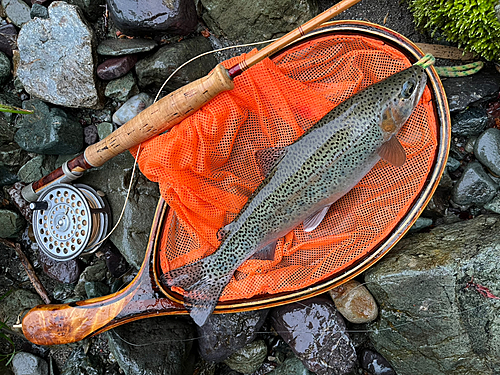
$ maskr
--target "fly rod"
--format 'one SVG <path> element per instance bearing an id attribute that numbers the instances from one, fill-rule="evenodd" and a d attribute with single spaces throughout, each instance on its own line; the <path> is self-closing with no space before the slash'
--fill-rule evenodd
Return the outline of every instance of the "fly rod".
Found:
<path id="1" fill-rule="evenodd" d="M 83 153 L 39 180 L 23 188 L 22 195 L 28 201 L 32 202 L 37 200 L 40 192 L 54 183 L 69 182 L 79 178 L 85 170 L 100 166 L 117 155 L 149 139 L 170 129 L 202 107 L 220 93 L 234 88 L 234 78 L 264 59 L 273 54 L 355 4 L 362 0 L 343 0 L 264 48 L 252 56 L 227 70 L 220 63 L 209 74 L 169 94 L 141 112 L 101 141 L 87 147 Z"/>

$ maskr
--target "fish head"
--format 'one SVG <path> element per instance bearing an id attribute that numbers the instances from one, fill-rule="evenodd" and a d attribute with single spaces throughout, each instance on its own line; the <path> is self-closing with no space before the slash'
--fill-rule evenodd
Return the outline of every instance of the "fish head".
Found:
<path id="1" fill-rule="evenodd" d="M 382 90 L 382 117 L 379 123 L 381 129 L 383 133 L 384 140 L 388 140 L 400 130 L 403 125 L 408 119 L 418 103 L 422 95 L 425 88 L 427 78 L 424 69 L 418 65 L 414 65 L 406 69 L 391 76 L 380 82 L 381 86 L 387 86 Z"/>

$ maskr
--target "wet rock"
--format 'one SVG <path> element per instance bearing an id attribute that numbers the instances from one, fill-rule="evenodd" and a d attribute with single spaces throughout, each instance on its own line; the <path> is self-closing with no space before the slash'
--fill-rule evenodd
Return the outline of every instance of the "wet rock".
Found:
<path id="1" fill-rule="evenodd" d="M 494 299 L 480 294 L 481 288 L 472 286 L 471 281 L 486 288 L 495 296 L 500 296 L 500 278 L 498 273 L 497 260 L 500 255 L 500 216 L 482 216 L 463 222 L 436 227 L 428 233 L 420 233 L 406 236 L 379 262 L 366 271 L 365 278 L 367 285 L 380 306 L 380 318 L 368 327 L 371 341 L 375 347 L 391 364 L 398 375 L 421 374 L 443 375 L 452 374 L 494 374 L 500 363 L 497 335 L 500 330 L 500 304 Z"/>
<path id="2" fill-rule="evenodd" d="M 18 168 L 30 159 L 26 152 L 21 149 L 16 143 L 13 142 L 11 143 L 0 146 L 0 164 L 9 167 L 13 167 Z"/>
<path id="3" fill-rule="evenodd" d="M 0 238 L 13 238 L 17 237 L 23 226 L 24 222 L 21 216 L 16 212 L 10 210 L 4 209 L 0 209 Z"/>
<path id="4" fill-rule="evenodd" d="M 0 104 L 8 105 L 17 107 L 21 107 L 22 105 L 22 101 L 15 95 L 4 90 L 2 93 L 0 90 Z M 19 115 L 5 112 L 0 112 L 0 116 L 2 117 L 8 122 L 12 124 L 14 123 L 14 119 L 18 117 L 18 116 Z"/>
<path id="5" fill-rule="evenodd" d="M 456 114 L 452 116 L 452 133 L 461 136 L 466 136 L 477 135 L 481 133 L 485 128 L 487 124 L 488 119 L 487 115 L 486 110 L 480 107 L 470 107 L 464 111 Z"/>
<path id="6" fill-rule="evenodd" d="M 129 72 L 134 66 L 137 61 L 137 56 L 133 55 L 127 55 L 106 60 L 97 67 L 97 73 L 98 77 L 104 80 L 112 80 L 123 76 Z"/>
<path id="7" fill-rule="evenodd" d="M 274 370 L 269 373 L 269 375 L 313 375 L 304 365 L 298 358 L 294 357 L 293 358 L 289 358 L 284 361 L 281 365 Z"/>
<path id="8" fill-rule="evenodd" d="M 472 162 L 468 164 L 459 180 L 456 183 L 452 191 L 452 198 L 454 202 L 460 205 L 468 205 L 473 204 L 478 205 L 482 205 L 490 201 L 495 196 L 498 186 L 488 175 L 483 168 L 478 162 Z"/>
<path id="9" fill-rule="evenodd" d="M 419 217 L 415 222 L 410 229 L 410 232 L 414 232 L 422 230 L 422 229 L 430 227 L 433 224 L 433 220 L 429 218 L 421 217 Z"/>
<path id="10" fill-rule="evenodd" d="M 4 83 L 10 78 L 11 72 L 11 66 L 10 61 L 8 57 L 5 53 L 1 52 L 0 53 L 0 84 Z"/>
<path id="11" fill-rule="evenodd" d="M 36 294 L 32 292 L 22 289 L 15 289 L 13 292 L 5 296 L 0 302 L 0 320 L 4 323 L 9 327 L 16 324 L 17 319 L 19 314 L 23 314 L 26 309 L 30 309 L 38 305 L 42 304 L 41 298 Z"/>
<path id="12" fill-rule="evenodd" d="M 103 122 L 97 125 L 97 126 L 99 138 L 101 140 L 105 138 L 110 134 L 113 132 L 114 128 L 113 124 L 109 122 Z"/>
<path id="13" fill-rule="evenodd" d="M 86 289 L 86 282 L 99 282 L 105 280 L 106 276 L 107 269 L 106 264 L 104 260 L 98 260 L 93 264 L 87 267 L 83 271 L 80 276 L 77 284 L 74 291 L 75 295 L 85 298 L 86 294 L 87 296 Z"/>
<path id="14" fill-rule="evenodd" d="M 491 201 L 484 205 L 484 208 L 490 211 L 495 213 L 500 214 L 500 195 L 495 196 Z"/>
<path id="15" fill-rule="evenodd" d="M 148 39 L 134 38 L 132 39 L 107 39 L 101 42 L 97 48 L 97 53 L 101 55 L 108 56 L 120 56 L 148 52 L 156 48 L 158 44 L 154 40 Z"/>
<path id="16" fill-rule="evenodd" d="M 19 180 L 18 179 L 17 175 L 11 172 L 4 165 L 0 164 L 0 188 L 1 186 L 10 185 L 15 183 Z"/>
<path id="17" fill-rule="evenodd" d="M 446 165 L 447 170 L 451 172 L 455 171 L 459 168 L 461 164 L 460 161 L 457 160 L 451 157 L 448 157 L 448 159 Z"/>
<path id="18" fill-rule="evenodd" d="M 105 91 L 105 96 L 116 100 L 122 102 L 124 102 L 133 96 L 139 94 L 139 89 L 136 83 L 136 81 L 132 72 L 128 72 L 125 76 L 111 81 L 107 84 Z"/>
<path id="19" fill-rule="evenodd" d="M 15 375 L 49 375 L 49 367 L 47 362 L 41 358 L 29 353 L 24 352 L 16 353 L 12 361 L 12 367 Z"/>
<path id="20" fill-rule="evenodd" d="M 329 293 L 332 298 L 339 313 L 341 313 L 344 318 L 350 322 L 359 324 L 373 321 L 378 316 L 378 308 L 374 299 L 364 285 L 355 280 L 350 280 L 340 286 L 330 290 Z"/>
<path id="21" fill-rule="evenodd" d="M 67 3 L 78 6 L 83 12 L 87 20 L 96 21 L 100 17 L 104 16 L 104 10 L 105 0 L 66 0 Z"/>
<path id="22" fill-rule="evenodd" d="M 92 124 L 87 126 L 83 129 L 84 131 L 84 141 L 86 145 L 90 145 L 96 143 L 98 140 L 98 133 L 97 126 Z"/>
<path id="23" fill-rule="evenodd" d="M 0 118 L 0 145 L 3 144 L 12 142 L 14 140 L 15 128 L 9 124 L 5 118 L 1 117 Z"/>
<path id="24" fill-rule="evenodd" d="M 43 251 L 39 251 L 39 260 L 42 265 L 44 272 L 50 277 L 60 282 L 69 284 L 74 283 L 78 280 L 83 270 L 83 266 L 79 260 L 75 259 L 67 261 L 57 261 L 47 256 Z"/>
<path id="25" fill-rule="evenodd" d="M 362 368 L 370 372 L 370 374 L 377 375 L 397 375 L 393 369 L 387 360 L 383 356 L 376 352 L 368 349 L 364 349 L 360 356 L 360 363 Z"/>
<path id="26" fill-rule="evenodd" d="M 240 40 L 246 42 L 252 42 L 270 39 L 280 34 L 287 33 L 317 15 L 318 9 L 315 1 L 305 0 L 294 1 L 292 0 L 287 0 L 276 2 L 263 2 L 256 6 L 253 2 L 218 0 L 203 0 L 201 1 L 207 12 L 203 14 L 203 18 L 211 30 L 218 34 L 225 34 L 229 39 Z"/>
<path id="27" fill-rule="evenodd" d="M 30 18 L 34 19 L 36 17 L 45 19 L 49 18 L 48 8 L 40 4 L 35 3 L 35 4 L 32 5 L 30 13 Z"/>
<path id="28" fill-rule="evenodd" d="M 475 136 L 471 136 L 467 141 L 464 148 L 467 153 L 473 153 L 474 151 L 474 146 L 477 139 L 477 137 Z"/>
<path id="29" fill-rule="evenodd" d="M 111 236 L 110 239 L 127 261 L 131 265 L 137 269 L 141 266 L 147 246 L 152 222 L 160 194 L 157 184 L 146 179 L 137 169 L 132 185 L 133 187 L 122 220 Z M 79 181 L 97 187 L 105 193 L 113 214 L 113 226 L 115 225 L 122 210 L 129 185 L 134 161 L 133 157 L 127 152 L 115 157 L 99 168 L 88 171 Z"/>
<path id="30" fill-rule="evenodd" d="M 101 101 L 96 88 L 95 65 L 95 60 L 93 52 L 93 32 L 83 19 L 78 7 L 59 1 L 55 1 L 48 8 L 50 19 L 37 18 L 28 22 L 19 32 L 18 43 L 21 60 L 20 65 L 17 70 L 17 75 L 25 89 L 29 94 L 51 103 L 67 107 L 82 108 L 97 108 L 101 106 Z"/>
<path id="31" fill-rule="evenodd" d="M 91 281 L 93 282 L 85 282 L 84 286 L 87 298 L 94 298 L 104 296 L 109 294 L 110 293 L 110 289 L 105 283 L 96 281 Z"/>
<path id="32" fill-rule="evenodd" d="M 52 154 L 61 155 L 77 153 L 83 148 L 83 130 L 79 122 L 68 115 L 60 108 L 49 108 L 43 101 L 36 99 L 32 99 L 23 102 L 23 108 L 32 110 L 35 112 L 28 116 L 23 116 L 20 122 L 20 127 L 15 136 L 15 140 L 23 149 L 40 154 Z"/>
<path id="33" fill-rule="evenodd" d="M 109 348 L 125 375 L 145 374 L 149 375 L 175 375 L 193 373 L 193 361 L 187 360 L 192 348 L 194 335 L 193 328 L 180 319 L 169 317 L 159 317 L 152 319 L 146 319 L 132 322 L 118 327 L 107 333 Z"/>
<path id="34" fill-rule="evenodd" d="M 197 16 L 195 6 L 193 0 L 173 0 L 168 2 L 160 0 L 139 1 L 131 0 L 108 0 L 107 2 L 111 17 L 118 28 L 126 34 L 133 35 L 140 35 L 153 33 L 164 32 L 182 35 L 186 35 L 193 31 L 197 23 Z"/>
<path id="35" fill-rule="evenodd" d="M 500 130 L 495 128 L 489 128 L 478 137 L 474 149 L 474 153 L 477 159 L 493 173 L 498 176 L 500 176 Z"/>
<path id="36" fill-rule="evenodd" d="M 267 346 L 263 340 L 257 340 L 247 345 L 231 355 L 231 356 L 224 361 L 231 369 L 244 374 L 252 374 L 260 368 L 267 356 Z"/>
<path id="37" fill-rule="evenodd" d="M 199 350 L 201 355 L 205 360 L 210 361 L 220 362 L 225 360 L 233 353 L 242 348 L 256 338 L 257 333 L 264 323 L 269 310 L 257 310 L 245 312 L 226 314 L 212 314 L 207 321 L 202 327 L 197 327 L 199 340 Z"/>
<path id="38" fill-rule="evenodd" d="M 125 102 L 113 115 L 113 122 L 119 126 L 124 124 L 133 118 L 139 113 L 149 106 L 153 103 L 153 99 L 149 95 L 145 93 L 141 93 L 134 96 Z"/>
<path id="39" fill-rule="evenodd" d="M 347 374 L 353 369 L 357 361 L 354 347 L 346 331 L 346 327 L 341 315 L 335 308 L 332 302 L 320 297 L 316 297 L 298 303 L 294 303 L 273 309 L 271 313 L 272 326 L 291 347 L 293 351 L 309 370 L 319 375 L 324 375 L 333 373 L 340 374 Z"/>
<path id="40" fill-rule="evenodd" d="M 84 347 L 81 346 L 74 350 L 71 354 L 67 360 L 65 366 L 61 372 L 61 375 L 102 375 L 104 372 L 100 363 L 98 357 L 94 356 L 89 353 L 85 353 Z"/>
<path id="41" fill-rule="evenodd" d="M 30 8 L 24 1 L 20 0 L 2 0 L 1 3 L 6 13 L 8 18 L 19 28 L 29 21 L 30 21 Z"/>
<path id="42" fill-rule="evenodd" d="M 21 213 L 26 220 L 31 224 L 32 218 L 32 211 L 29 207 L 29 203 L 23 198 L 21 192 L 25 184 L 21 182 L 17 182 L 6 191 L 12 202 Z"/>
<path id="43" fill-rule="evenodd" d="M 125 259 L 111 242 L 104 244 L 100 251 L 104 253 L 104 257 L 108 270 L 114 278 L 118 278 L 122 276 L 129 268 L 129 266 Z"/>
<path id="44" fill-rule="evenodd" d="M 138 83 L 140 87 L 152 87 L 156 89 L 160 88 L 164 82 L 176 68 L 186 61 L 204 52 L 212 50 L 212 46 L 208 40 L 201 36 L 181 41 L 180 42 L 171 44 L 162 47 L 153 55 L 139 61 L 136 65 L 136 71 L 138 79 Z M 208 74 L 213 67 L 218 63 L 213 55 L 209 55 L 200 58 L 190 63 L 188 69 L 182 69 L 172 77 L 164 89 L 172 91 L 185 85 Z"/>
<path id="45" fill-rule="evenodd" d="M 490 99 L 500 90 L 500 76 L 493 67 L 487 67 L 482 69 L 479 73 L 466 77 L 461 77 L 450 79 L 443 81 L 443 86 L 445 90 L 451 112 L 455 112 L 462 111 L 473 103 L 477 104 Z"/>
<path id="46" fill-rule="evenodd" d="M 37 155 L 21 167 L 18 172 L 18 176 L 21 181 L 27 184 L 34 182 L 40 179 L 55 169 L 55 164 L 52 159 L 50 159 L 42 155 Z"/>
<path id="47" fill-rule="evenodd" d="M 12 50 L 17 48 L 17 31 L 14 25 L 10 24 L 0 26 L 0 51 L 4 53 L 9 57 L 13 56 Z"/>

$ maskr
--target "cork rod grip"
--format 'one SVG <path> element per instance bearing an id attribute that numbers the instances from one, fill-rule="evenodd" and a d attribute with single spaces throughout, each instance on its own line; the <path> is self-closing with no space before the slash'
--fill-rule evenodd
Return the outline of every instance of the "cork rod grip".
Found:
<path id="1" fill-rule="evenodd" d="M 123 125 L 101 141 L 88 147 L 85 151 L 85 159 L 92 167 L 97 167 L 124 151 L 136 146 L 152 137 L 169 129 L 200 108 L 221 92 L 233 89 L 234 85 L 225 68 L 219 63 L 210 74 L 195 81 L 171 93 L 144 110 L 135 117 Z"/>

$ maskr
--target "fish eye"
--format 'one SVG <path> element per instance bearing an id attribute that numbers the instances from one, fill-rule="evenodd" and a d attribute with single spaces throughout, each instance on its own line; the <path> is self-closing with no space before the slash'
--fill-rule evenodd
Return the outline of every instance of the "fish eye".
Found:
<path id="1" fill-rule="evenodd" d="M 412 80 L 411 80 L 404 83 L 403 86 L 401 93 L 401 97 L 405 99 L 409 99 L 413 93 L 414 90 L 416 86 L 415 82 Z"/>

